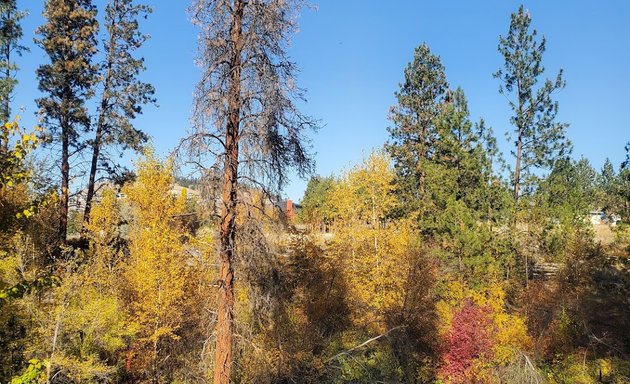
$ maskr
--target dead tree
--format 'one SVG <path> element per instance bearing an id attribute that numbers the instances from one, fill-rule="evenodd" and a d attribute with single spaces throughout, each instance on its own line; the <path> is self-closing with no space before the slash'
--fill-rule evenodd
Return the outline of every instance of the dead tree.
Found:
<path id="1" fill-rule="evenodd" d="M 269 196 L 274 195 L 285 185 L 289 169 L 294 167 L 301 176 L 311 172 L 313 166 L 305 133 L 317 127 L 317 122 L 299 111 L 295 103 L 303 99 L 303 91 L 295 85 L 295 64 L 289 60 L 286 52 L 289 41 L 297 26 L 296 19 L 303 3 L 299 0 L 195 0 L 190 10 L 193 22 L 200 27 L 198 64 L 202 70 L 202 77 L 196 89 L 193 111 L 193 130 L 185 141 L 190 154 L 203 170 L 214 169 L 220 176 L 221 208 L 219 222 L 220 233 L 218 297 L 214 383 L 228 383 L 231 375 L 234 326 L 233 319 L 234 297 L 234 259 L 237 253 L 236 238 L 239 230 L 236 220 L 240 202 L 239 183 L 243 182 L 251 188 L 259 189 Z"/>

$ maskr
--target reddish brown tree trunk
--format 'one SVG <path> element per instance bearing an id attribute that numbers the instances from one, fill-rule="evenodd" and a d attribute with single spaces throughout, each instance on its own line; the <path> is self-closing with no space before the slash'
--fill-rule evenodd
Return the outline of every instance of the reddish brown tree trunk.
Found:
<path id="1" fill-rule="evenodd" d="M 10 95 L 6 94 L 6 99 L 2 100 L 1 111 L 3 116 L 6 121 L 0 121 L 3 124 L 9 122 L 11 118 L 10 113 Z M 10 44 L 7 44 L 4 54 L 5 62 L 5 70 L 4 75 L 5 79 L 11 79 L 10 66 L 10 57 L 11 49 Z M 8 154 L 9 142 L 8 136 L 7 139 L 0 142 L 0 154 L 4 155 Z M 10 20 L 10 11 L 6 18 Z"/>
<path id="2" fill-rule="evenodd" d="M 521 167 L 522 147 L 522 139 L 521 130 L 520 128 L 517 140 L 516 159 L 514 179 L 514 188 L 513 195 L 514 193 L 514 198 L 517 202 L 519 196 L 520 180 Z"/>
<path id="3" fill-rule="evenodd" d="M 93 144 L 93 151 L 87 191 L 83 219 L 83 223 L 82 234 L 85 229 L 85 225 L 90 222 L 90 217 L 93 198 L 95 193 L 95 185 L 97 168 L 101 142 L 102 138 L 102 123 L 100 117 L 97 126 L 95 140 Z"/>
<path id="4" fill-rule="evenodd" d="M 61 191 L 59 203 L 60 224 L 59 225 L 59 238 L 62 244 L 66 242 L 68 213 L 69 193 L 69 175 L 70 171 L 69 160 L 69 132 L 68 123 L 63 119 L 61 123 L 62 147 L 61 170 Z"/>
<path id="5" fill-rule="evenodd" d="M 514 188 L 513 192 L 515 201 L 518 202 L 519 195 L 520 191 L 520 187 L 522 152 L 523 148 L 522 147 L 523 141 L 524 127 L 522 126 L 523 122 L 523 107 L 524 109 L 523 101 L 525 97 L 524 92 L 521 87 L 521 83 L 520 80 L 517 80 L 518 96 L 519 103 L 518 112 L 517 116 L 518 116 L 517 122 L 518 132 L 516 146 L 516 160 L 514 178 Z"/>
<path id="6" fill-rule="evenodd" d="M 89 223 L 93 198 L 95 191 L 95 185 L 98 161 L 100 152 L 103 133 L 105 122 L 105 116 L 109 101 L 109 89 L 110 87 L 113 55 L 116 49 L 116 42 L 112 38 L 109 43 L 109 51 L 107 57 L 107 68 L 105 76 L 105 80 L 96 130 L 95 139 L 93 145 L 93 151 L 87 191 L 84 212 L 82 234 L 85 229 L 85 224 Z M 114 28 L 115 21 L 112 17 L 110 28 Z M 118 2 L 114 1 L 114 7 L 118 8 Z"/>
<path id="7" fill-rule="evenodd" d="M 231 38 L 234 50 L 230 65 L 231 77 L 228 99 L 227 121 L 225 141 L 226 152 L 224 162 L 222 186 L 222 199 L 223 207 L 220 226 L 220 261 L 216 337 L 214 384 L 228 384 L 230 380 L 233 357 L 233 319 L 234 297 L 234 276 L 233 263 L 235 247 L 236 231 L 238 169 L 240 113 L 241 109 L 241 78 L 242 20 L 244 8 L 244 2 L 237 0 L 234 3 L 234 11 L 230 31 Z"/>

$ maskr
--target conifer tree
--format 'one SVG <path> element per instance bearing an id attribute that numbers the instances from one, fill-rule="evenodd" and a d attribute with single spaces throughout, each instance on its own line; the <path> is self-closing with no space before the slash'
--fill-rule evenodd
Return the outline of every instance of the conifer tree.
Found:
<path id="1" fill-rule="evenodd" d="M 616 216 L 623 210 L 624 202 L 620 194 L 622 185 L 623 175 L 627 172 L 622 166 L 619 172 L 616 172 L 611 161 L 607 158 L 597 179 L 598 197 L 599 208 L 610 218 L 612 216 Z"/>
<path id="2" fill-rule="evenodd" d="M 431 163 L 445 171 L 452 184 L 447 192 L 454 195 L 456 200 L 465 199 L 469 202 L 474 198 L 480 196 L 473 196 L 473 191 L 482 185 L 482 179 L 490 176 L 492 169 L 483 144 L 483 126 L 475 126 L 470 119 L 466 97 L 462 89 L 458 88 L 448 92 L 448 96 L 440 114 L 435 120 L 436 136 L 440 140 L 436 140 L 431 149 Z"/>
<path id="3" fill-rule="evenodd" d="M 193 155 L 202 157 L 196 162 L 220 175 L 221 195 L 219 268 L 214 383 L 229 383 L 233 357 L 234 259 L 236 254 L 237 212 L 240 200 L 239 182 L 245 180 L 249 185 L 266 191 L 268 196 L 280 190 L 285 183 L 289 168 L 295 168 L 301 176 L 310 172 L 313 165 L 306 145 L 305 132 L 316 126 L 316 121 L 300 112 L 295 102 L 303 98 L 303 93 L 295 84 L 296 66 L 287 57 L 286 46 L 297 27 L 296 17 L 304 1 L 299 0 L 246 1 L 242 0 L 196 0 L 191 10 L 193 22 L 202 28 L 198 61 L 203 72 L 195 97 L 194 115 L 194 132 L 189 138 Z"/>
<path id="4" fill-rule="evenodd" d="M 44 127 L 48 129 L 47 142 L 61 145 L 61 156 L 60 163 L 61 175 L 59 239 L 64 242 L 66 237 L 69 190 L 71 174 L 70 158 L 85 148 L 81 136 L 82 131 L 88 131 L 90 127 L 90 120 L 85 104 L 87 99 L 93 95 L 93 87 L 97 79 L 97 68 L 92 62 L 92 58 L 96 51 L 96 35 L 98 28 L 96 17 L 96 9 L 90 0 L 48 0 L 44 7 L 45 24 L 38 28 L 37 32 L 41 37 L 35 41 L 48 55 L 50 63 L 41 65 L 37 71 L 40 91 L 45 95 L 36 100 Z"/>
<path id="5" fill-rule="evenodd" d="M 626 153 L 626 159 L 622 162 L 619 173 L 616 178 L 614 193 L 619 205 L 619 211 L 624 222 L 629 222 L 630 216 L 630 146 L 630 142 L 628 142 L 625 147 Z"/>
<path id="6" fill-rule="evenodd" d="M 92 155 L 83 221 L 89 222 L 99 164 L 111 174 L 114 170 L 104 152 L 108 146 L 116 145 L 126 149 L 138 150 L 147 139 L 146 134 L 134 127 L 132 121 L 142 110 L 142 105 L 156 101 L 153 99 L 154 87 L 137 79 L 145 68 L 143 59 L 134 57 L 133 54 L 149 37 L 140 32 L 138 20 L 152 11 L 147 5 L 135 4 L 133 0 L 110 0 L 105 9 L 105 25 L 107 36 L 103 43 L 106 57 L 99 66 L 102 88 L 98 113 L 95 124 L 95 138 L 91 141 Z"/>
<path id="7" fill-rule="evenodd" d="M 415 49 L 413 61 L 409 63 L 404 72 L 404 81 L 400 86 L 400 90 L 396 93 L 397 105 L 392 107 L 390 118 L 394 125 L 388 129 L 391 138 L 385 147 L 394 161 L 401 195 L 406 205 L 414 207 L 423 196 L 426 185 L 425 181 L 426 173 L 426 161 L 430 155 L 431 148 L 436 138 L 435 125 L 435 120 L 438 116 L 448 88 L 443 66 L 438 56 L 434 55 L 425 43 Z"/>
<path id="8" fill-rule="evenodd" d="M 512 153 L 515 157 L 515 166 L 512 184 L 514 198 L 518 199 L 523 185 L 528 185 L 528 180 L 535 168 L 551 168 L 555 159 L 566 155 L 571 149 L 570 144 L 565 135 L 567 124 L 557 122 L 558 102 L 552 99 L 553 93 L 564 88 L 565 84 L 561 69 L 553 81 L 548 79 L 538 86 L 545 69 L 542 63 L 542 56 L 546 49 L 546 41 L 544 37 L 538 39 L 536 30 L 530 31 L 531 16 L 521 5 L 519 10 L 511 15 L 510 27 L 506 37 L 501 36 L 498 49 L 504 59 L 504 66 L 495 73 L 494 77 L 501 80 L 500 93 L 508 96 L 509 104 L 514 114 L 511 118 L 511 122 L 514 127 L 513 137 L 515 148 Z"/>
<path id="9" fill-rule="evenodd" d="M 9 121 L 11 112 L 10 109 L 10 103 L 12 94 L 17 81 L 15 77 L 15 73 L 18 69 L 16 65 L 12 60 L 14 54 L 21 55 L 27 48 L 19 44 L 23 34 L 20 22 L 26 13 L 17 9 L 16 0 L 2 0 L 0 3 L 0 123 L 5 123 Z M 3 140 L 0 144 L 0 151 L 6 153 L 9 143 Z"/>
<path id="10" fill-rule="evenodd" d="M 470 118 L 466 97 L 461 88 L 448 92 L 439 114 L 434 121 L 436 139 L 430 148 L 430 157 L 425 161 L 426 179 L 426 197 L 423 204 L 424 213 L 420 220 L 421 230 L 429 240 L 439 243 L 440 253 L 446 267 L 471 281 L 486 282 L 497 278 L 499 274 L 497 263 L 504 257 L 495 252 L 497 236 L 493 235 L 492 228 L 500 219 L 501 213 L 504 209 L 502 198 L 504 187 L 493 173 L 491 156 L 495 155 L 496 149 L 491 132 L 482 122 L 474 125 Z"/>
<path id="11" fill-rule="evenodd" d="M 319 227 L 319 230 L 325 230 L 331 221 L 330 192 L 334 183 L 332 176 L 327 177 L 313 176 L 308 183 L 301 202 L 302 208 L 299 213 L 300 218 L 306 223 Z"/>

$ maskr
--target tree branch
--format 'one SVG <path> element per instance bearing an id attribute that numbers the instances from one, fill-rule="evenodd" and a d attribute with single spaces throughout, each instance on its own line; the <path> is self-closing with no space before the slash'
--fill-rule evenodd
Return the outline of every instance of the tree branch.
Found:
<path id="1" fill-rule="evenodd" d="M 399 329 L 407 327 L 403 325 L 392 328 L 384 333 L 369 339 L 358 345 L 354 347 L 347 350 L 341 352 L 324 361 L 326 364 L 342 356 L 343 355 L 347 355 L 352 352 L 365 346 L 381 338 L 386 336 L 392 332 Z"/>

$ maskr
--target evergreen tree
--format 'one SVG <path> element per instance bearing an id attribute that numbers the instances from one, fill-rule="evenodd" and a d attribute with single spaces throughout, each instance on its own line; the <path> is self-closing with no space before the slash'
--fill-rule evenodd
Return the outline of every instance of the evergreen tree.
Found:
<path id="1" fill-rule="evenodd" d="M 40 91 L 45 95 L 36 100 L 44 127 L 48 129 L 47 142 L 61 144 L 61 190 L 59 202 L 59 238 L 63 243 L 66 239 L 69 189 L 71 176 L 70 158 L 85 148 L 81 136 L 81 132 L 90 130 L 90 120 L 85 103 L 93 94 L 93 87 L 97 79 L 97 67 L 92 62 L 92 58 L 96 51 L 96 35 L 98 28 L 96 17 L 96 9 L 90 0 L 47 0 L 44 7 L 44 16 L 48 22 L 37 29 L 37 33 L 42 37 L 35 41 L 48 55 L 50 63 L 42 65 L 37 70 Z"/>
<path id="2" fill-rule="evenodd" d="M 21 55 L 27 48 L 19 44 L 23 34 L 20 23 L 26 12 L 17 10 L 16 0 L 2 0 L 0 3 L 0 123 L 5 123 L 9 121 L 11 112 L 10 107 L 11 96 L 17 81 L 15 77 L 15 73 L 18 69 L 16 65 L 12 60 L 14 54 Z M 4 140 L 0 142 L 0 151 L 6 153 L 9 143 Z"/>
<path id="3" fill-rule="evenodd" d="M 592 167 L 587 159 L 581 158 L 578 162 L 568 159 L 562 159 L 557 161 L 549 176 L 543 181 L 537 194 L 544 196 L 545 201 L 538 204 L 538 208 L 544 208 L 544 216 L 559 220 L 562 224 L 573 227 L 582 225 L 586 216 L 590 210 L 597 208 L 596 193 L 596 187 L 597 173 Z"/>
<path id="4" fill-rule="evenodd" d="M 479 205 L 481 197 L 474 195 L 473 191 L 480 187 L 492 173 L 492 165 L 483 144 L 484 137 L 487 133 L 484 125 L 474 125 L 470 119 L 467 100 L 462 89 L 458 88 L 454 91 L 449 91 L 447 99 L 440 114 L 435 121 L 437 139 L 431 149 L 431 159 L 430 163 L 441 168 L 451 175 L 447 178 L 452 180 L 453 185 L 449 186 L 447 193 L 452 194 L 456 200 L 465 199 L 469 205 Z"/>
<path id="5" fill-rule="evenodd" d="M 598 178 L 598 200 L 603 211 L 609 215 L 617 213 L 621 205 L 617 194 L 618 184 L 618 176 L 611 161 L 607 158 L 602 168 Z"/>
<path id="6" fill-rule="evenodd" d="M 437 252 L 446 262 L 445 269 L 466 277 L 468 281 L 476 283 L 494 280 L 500 277 L 498 261 L 503 261 L 504 255 L 495 252 L 500 246 L 494 242 L 500 240 L 492 230 L 493 226 L 504 220 L 505 203 L 503 186 L 493 173 L 491 156 L 496 150 L 491 133 L 483 123 L 473 124 L 470 118 L 466 98 L 463 91 L 459 88 L 454 91 L 449 91 L 439 115 L 435 120 L 436 139 L 429 151 L 430 157 L 425 161 L 427 192 L 424 202 L 424 214 L 420 222 L 422 231 L 429 241 L 435 241 L 440 245 Z"/>
<path id="7" fill-rule="evenodd" d="M 126 149 L 138 150 L 147 139 L 146 134 L 134 127 L 131 120 L 141 113 L 144 104 L 153 102 L 154 87 L 137 79 L 145 68 L 143 59 L 134 57 L 133 53 L 148 39 L 148 35 L 142 34 L 139 30 L 138 19 L 151 12 L 151 8 L 145 5 L 135 4 L 133 0 L 110 0 L 105 9 L 105 24 L 107 31 L 107 37 L 103 44 L 105 52 L 105 57 L 99 68 L 102 85 L 98 115 L 95 126 L 95 139 L 91 142 L 92 155 L 83 221 L 89 222 L 99 162 L 111 176 L 115 171 L 104 151 L 109 146 L 116 145 Z"/>
<path id="8" fill-rule="evenodd" d="M 611 189 L 614 183 L 616 177 L 616 173 L 613 165 L 609 158 L 606 158 L 603 166 L 601 171 L 599 180 L 601 187 L 605 190 Z"/>
<path id="9" fill-rule="evenodd" d="M 398 105 L 392 109 L 391 118 L 395 125 L 389 129 L 390 141 L 385 145 L 393 160 L 397 178 L 395 184 L 400 206 L 393 213 L 413 216 L 424 237 L 423 242 L 437 244 L 435 251 L 445 260 L 449 271 L 483 280 L 499 277 L 496 260 L 504 260 L 503 245 L 494 242 L 502 240 L 492 232 L 493 225 L 503 225 L 507 206 L 503 184 L 493 173 L 493 163 L 498 160 L 496 141 L 484 123 L 473 124 L 470 118 L 466 99 L 462 89 L 449 90 L 443 68 L 438 57 L 432 54 L 425 44 L 416 49 L 414 60 L 405 70 L 405 81 L 397 95 Z"/>
<path id="10" fill-rule="evenodd" d="M 391 109 L 390 119 L 394 125 L 388 128 L 390 139 L 386 145 L 386 149 L 393 160 L 398 180 L 399 194 L 407 212 L 417 210 L 419 202 L 423 197 L 426 187 L 426 162 L 431 154 L 431 150 L 436 139 L 435 120 L 440 113 L 448 86 L 444 72 L 444 68 L 438 56 L 434 55 L 425 43 L 416 48 L 413 61 L 409 63 L 404 72 L 404 81 L 400 86 L 400 90 L 395 94 L 398 104 Z"/>
<path id="11" fill-rule="evenodd" d="M 501 36 L 498 49 L 504 59 L 504 67 L 495 73 L 494 77 L 501 80 L 500 93 L 508 96 L 513 94 L 514 98 L 508 98 L 510 107 L 515 114 L 510 118 L 514 128 L 513 136 L 515 148 L 512 153 L 515 157 L 515 165 L 513 179 L 513 193 L 515 200 L 519 197 L 522 187 L 528 185 L 535 168 L 550 168 L 555 160 L 571 151 L 570 143 L 565 136 L 566 124 L 557 122 L 558 103 L 552 100 L 553 93 L 564 88 L 565 84 L 560 70 L 554 81 L 547 79 L 542 84 L 537 86 L 545 69 L 542 64 L 542 56 L 546 48 L 546 41 L 544 37 L 538 40 L 536 30 L 530 31 L 531 17 L 522 5 L 516 13 L 512 14 L 509 31 L 506 37 Z"/>
<path id="12" fill-rule="evenodd" d="M 310 224 L 319 226 L 319 229 L 325 229 L 321 226 L 328 226 L 331 222 L 332 213 L 329 199 L 331 190 L 334 184 L 334 179 L 330 177 L 313 176 L 309 181 L 301 201 L 302 208 L 299 213 L 300 218 L 305 222 Z"/>

